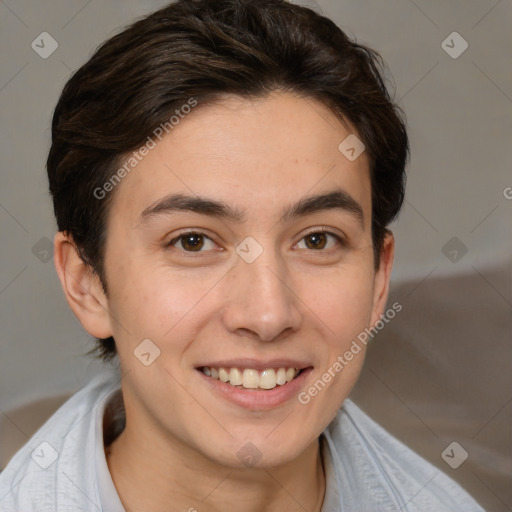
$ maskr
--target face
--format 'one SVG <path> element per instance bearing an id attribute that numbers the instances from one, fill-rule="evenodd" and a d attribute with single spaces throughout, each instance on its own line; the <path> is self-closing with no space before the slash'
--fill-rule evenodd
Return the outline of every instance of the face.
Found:
<path id="1" fill-rule="evenodd" d="M 109 215 L 105 256 L 105 273 L 109 291 L 107 302 L 110 329 L 116 341 L 123 372 L 123 388 L 129 421 L 210 460 L 233 467 L 242 466 L 245 453 L 256 452 L 259 465 L 270 467 L 291 461 L 313 443 L 330 422 L 356 382 L 364 360 L 364 346 L 339 372 L 332 368 L 360 333 L 379 318 L 386 298 L 392 242 L 386 243 L 380 269 L 375 273 L 371 233 L 371 191 L 368 160 L 365 153 L 350 162 L 337 147 L 353 130 L 339 121 L 330 110 L 318 102 L 285 93 L 275 93 L 257 101 L 231 97 L 209 106 L 198 106 L 157 145 L 116 188 Z M 331 368 L 331 379 L 321 378 Z M 316 392 L 307 392 L 317 383 Z"/>

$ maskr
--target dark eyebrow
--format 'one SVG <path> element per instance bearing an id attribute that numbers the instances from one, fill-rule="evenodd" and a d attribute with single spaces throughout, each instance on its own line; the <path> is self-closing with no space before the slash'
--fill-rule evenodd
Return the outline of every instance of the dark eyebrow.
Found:
<path id="1" fill-rule="evenodd" d="M 148 207 L 141 214 L 137 223 L 142 223 L 158 214 L 167 214 L 177 211 L 190 211 L 201 214 L 222 218 L 239 223 L 243 222 L 246 218 L 246 212 L 239 209 L 234 209 L 225 202 L 213 200 L 204 197 L 177 194 L 164 197 Z M 342 190 L 334 191 L 303 198 L 285 209 L 280 219 L 281 223 L 291 219 L 326 210 L 338 209 L 353 214 L 362 225 L 364 225 L 364 218 L 362 206 L 346 192 Z"/>
<path id="2" fill-rule="evenodd" d="M 346 192 L 340 189 L 331 192 L 303 198 L 285 210 L 281 218 L 281 222 L 297 217 L 302 216 L 320 211 L 336 209 L 344 211 L 353 214 L 364 227 L 364 216 L 362 206 Z"/>
<path id="3" fill-rule="evenodd" d="M 144 222 L 148 219 L 160 214 L 168 214 L 177 211 L 190 211 L 201 214 L 206 215 L 225 218 L 234 222 L 242 222 L 246 217 L 245 213 L 238 209 L 234 209 L 226 203 L 221 201 L 211 200 L 207 198 L 196 196 L 189 196 L 182 194 L 176 194 L 167 196 L 146 208 L 139 217 L 138 223 Z"/>

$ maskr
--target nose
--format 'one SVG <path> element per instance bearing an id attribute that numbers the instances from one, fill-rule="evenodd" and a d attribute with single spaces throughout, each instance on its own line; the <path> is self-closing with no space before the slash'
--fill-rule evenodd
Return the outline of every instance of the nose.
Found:
<path id="1" fill-rule="evenodd" d="M 248 263 L 241 258 L 236 262 L 235 267 L 229 274 L 229 278 L 227 283 L 228 297 L 227 305 L 223 311 L 223 321 L 226 328 L 230 331 L 246 337 L 250 336 L 260 341 L 270 342 L 299 330 L 302 320 L 300 306 L 301 302 L 293 286 L 293 278 L 283 262 L 276 258 L 271 250 L 265 250 L 253 263 Z"/>

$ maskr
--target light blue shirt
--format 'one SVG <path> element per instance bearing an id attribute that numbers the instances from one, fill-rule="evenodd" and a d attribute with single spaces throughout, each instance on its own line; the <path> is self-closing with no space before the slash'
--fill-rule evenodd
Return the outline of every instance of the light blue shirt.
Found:
<path id="1" fill-rule="evenodd" d="M 92 511 L 125 512 L 112 480 L 105 457 L 103 439 L 103 419 L 105 408 L 111 399 L 120 393 L 120 381 L 117 373 L 107 372 L 92 379 L 87 386 L 75 394 L 45 423 L 13 458 L 0 475 L 0 512 L 87 512 Z M 326 492 L 321 512 L 483 512 L 482 508 L 455 482 L 388 433 L 358 408 L 351 400 L 347 399 L 331 424 L 325 429 L 320 439 L 326 479 Z M 199 511 L 204 509 L 199 502 L 195 508 Z"/>

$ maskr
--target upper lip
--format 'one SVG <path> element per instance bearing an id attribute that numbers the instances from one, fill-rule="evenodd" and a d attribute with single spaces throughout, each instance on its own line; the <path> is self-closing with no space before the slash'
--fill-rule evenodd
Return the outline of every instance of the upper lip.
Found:
<path id="1" fill-rule="evenodd" d="M 214 362 L 207 362 L 197 365 L 196 368 L 208 367 L 219 368 L 243 368 L 254 369 L 259 371 L 271 368 L 295 368 L 299 370 L 312 366 L 311 364 L 305 361 L 301 360 L 286 358 L 264 360 L 258 359 L 258 360 L 250 358 L 242 358 L 240 359 L 218 360 Z"/>

